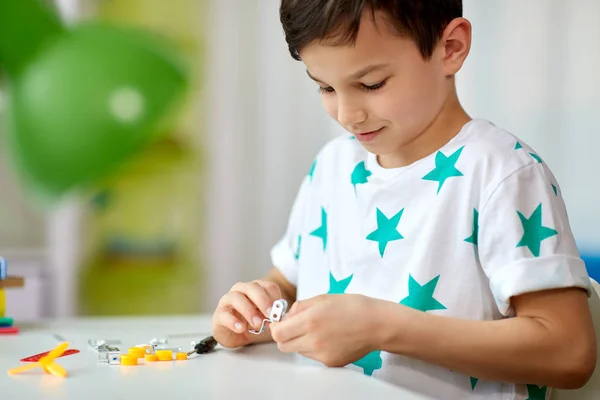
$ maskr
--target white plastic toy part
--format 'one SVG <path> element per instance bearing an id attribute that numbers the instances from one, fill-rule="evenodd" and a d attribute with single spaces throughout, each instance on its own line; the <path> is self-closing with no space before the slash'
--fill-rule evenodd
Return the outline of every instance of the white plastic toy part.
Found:
<path id="1" fill-rule="evenodd" d="M 249 328 L 249 332 L 255 334 L 261 334 L 264 330 L 266 322 L 279 322 L 285 314 L 287 310 L 288 304 L 285 299 L 279 299 L 274 302 L 272 306 L 270 315 L 268 319 L 264 319 L 259 330 L 257 331 Z"/>

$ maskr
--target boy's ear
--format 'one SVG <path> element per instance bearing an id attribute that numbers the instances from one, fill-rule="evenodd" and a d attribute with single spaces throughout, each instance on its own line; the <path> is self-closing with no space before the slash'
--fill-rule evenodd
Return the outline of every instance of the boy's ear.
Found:
<path id="1" fill-rule="evenodd" d="M 443 53 L 443 66 L 446 76 L 451 77 L 455 75 L 461 68 L 470 50 L 471 44 L 471 39 L 472 27 L 470 22 L 464 18 L 456 18 L 450 22 L 444 31 L 441 38 L 440 43 Z"/>

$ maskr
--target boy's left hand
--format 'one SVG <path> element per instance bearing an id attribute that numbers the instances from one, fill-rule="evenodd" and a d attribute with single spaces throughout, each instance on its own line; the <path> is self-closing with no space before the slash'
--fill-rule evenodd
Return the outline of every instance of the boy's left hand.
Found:
<path id="1" fill-rule="evenodd" d="M 322 295 L 295 303 L 281 322 L 271 324 L 271 333 L 280 350 L 284 352 L 296 352 L 304 356 L 320 362 L 330 367 L 341 367 L 360 359 L 375 349 L 373 341 L 374 332 L 377 328 L 374 324 L 376 303 L 382 301 L 361 295 L 347 294 L 336 294 L 334 295 Z"/>

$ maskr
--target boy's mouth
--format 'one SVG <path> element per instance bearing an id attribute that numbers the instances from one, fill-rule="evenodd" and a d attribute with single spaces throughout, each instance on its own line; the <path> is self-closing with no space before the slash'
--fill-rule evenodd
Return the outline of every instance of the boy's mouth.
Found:
<path id="1" fill-rule="evenodd" d="M 359 141 L 364 142 L 368 142 L 372 140 L 381 132 L 383 128 L 373 131 L 366 132 L 360 133 L 356 133 L 355 136 Z"/>

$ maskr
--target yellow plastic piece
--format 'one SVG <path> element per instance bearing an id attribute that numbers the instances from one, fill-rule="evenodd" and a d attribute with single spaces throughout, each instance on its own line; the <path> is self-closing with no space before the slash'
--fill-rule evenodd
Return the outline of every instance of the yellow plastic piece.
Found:
<path id="1" fill-rule="evenodd" d="M 172 350 L 157 350 L 156 353 L 158 360 L 163 361 L 172 361 L 173 359 L 173 354 Z"/>
<path id="2" fill-rule="evenodd" d="M 121 365 L 125 366 L 129 366 L 138 365 L 138 360 L 137 356 L 131 355 L 122 355 L 121 358 Z"/>
<path id="3" fill-rule="evenodd" d="M 145 360 L 148 362 L 153 362 L 158 361 L 158 358 L 156 354 L 148 354 L 145 356 Z"/>
<path id="4" fill-rule="evenodd" d="M 150 345 L 137 345 L 136 348 L 140 348 L 143 349 L 145 354 L 152 354 L 154 351 L 152 346 Z"/>
<path id="5" fill-rule="evenodd" d="M 133 347 L 128 350 L 130 356 L 132 356 L 136 358 L 144 358 L 146 352 L 145 349 L 136 347 Z"/>
<path id="6" fill-rule="evenodd" d="M 0 289 L 0 317 L 4 317 L 5 316 L 6 304 L 6 296 L 4 291 L 1 287 Z"/>
<path id="7" fill-rule="evenodd" d="M 187 354 L 183 352 L 180 352 L 176 353 L 176 360 L 187 360 Z"/>
<path id="8" fill-rule="evenodd" d="M 19 367 L 8 370 L 8 374 L 11 375 L 21 373 L 36 368 L 41 367 L 44 372 L 63 378 L 67 376 L 66 370 L 60 365 L 53 361 L 62 355 L 68 347 L 68 343 L 65 342 L 60 344 L 54 349 L 50 351 L 47 355 L 42 357 L 38 362 L 26 364 Z"/>

